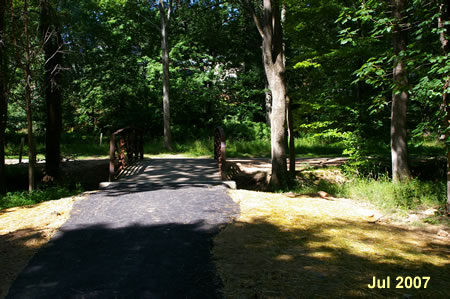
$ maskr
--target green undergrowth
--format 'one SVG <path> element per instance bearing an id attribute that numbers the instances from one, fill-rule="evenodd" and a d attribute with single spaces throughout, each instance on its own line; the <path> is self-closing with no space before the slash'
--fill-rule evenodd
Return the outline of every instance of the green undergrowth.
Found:
<path id="1" fill-rule="evenodd" d="M 70 160 L 77 159 L 97 157 L 107 157 L 109 154 L 109 138 L 103 138 L 101 145 L 98 138 L 90 136 L 77 136 L 76 138 L 72 136 L 64 136 L 61 141 L 61 158 Z M 20 154 L 20 143 L 9 143 L 5 148 L 5 154 L 7 159 L 18 159 Z M 36 145 L 36 160 L 45 160 L 45 144 L 39 141 Z M 22 154 L 22 159 L 28 159 L 28 147 L 25 143 Z"/>
<path id="2" fill-rule="evenodd" d="M 371 179 L 358 178 L 343 185 L 343 193 L 348 197 L 363 200 L 367 200 L 384 209 L 390 209 L 413 210 L 426 207 L 435 207 L 444 204 L 446 200 L 446 187 L 444 182 L 437 182 L 421 181 L 416 179 L 403 183 L 394 183 L 387 179 L 383 178 L 375 180 Z"/>
<path id="3" fill-rule="evenodd" d="M 204 139 L 188 141 L 181 143 L 173 142 L 171 151 L 166 149 L 162 139 L 146 141 L 144 145 L 144 153 L 150 155 L 155 156 L 173 154 L 182 154 L 187 156 L 196 157 L 205 156 L 212 157 L 213 145 L 212 139 Z"/>
<path id="4" fill-rule="evenodd" d="M 165 149 L 162 139 L 148 141 L 144 144 L 144 149 L 145 154 L 154 155 L 181 154 L 194 157 L 204 156 L 213 157 L 213 138 L 201 138 L 203 139 L 192 140 L 181 143 L 174 142 L 172 152 Z M 237 139 L 228 139 L 226 142 L 226 153 L 227 157 L 232 158 L 245 157 L 249 158 L 264 157 L 270 157 L 271 149 L 270 140 L 266 139 L 251 140 Z M 295 139 L 296 150 L 296 154 L 300 156 L 338 156 L 342 154 L 343 149 L 342 144 L 333 142 L 329 140 L 319 138 L 312 136 L 300 137 Z"/>
<path id="5" fill-rule="evenodd" d="M 213 157 L 213 138 L 202 138 L 202 139 L 183 141 L 185 142 L 173 142 L 171 151 L 165 149 L 162 139 L 152 140 L 147 140 L 144 145 L 144 153 L 148 155 L 157 156 L 162 156 L 172 154 L 180 154 L 193 157 Z M 77 140 L 72 140 L 68 143 L 61 143 L 61 153 L 63 158 L 71 160 L 91 157 L 107 157 L 109 153 L 109 143 L 105 140 L 101 146 L 98 141 L 91 138 L 81 139 Z M 257 140 L 241 140 L 227 140 L 226 145 L 226 155 L 230 158 L 238 158 L 242 157 L 251 158 L 269 158 L 271 154 L 271 149 L 270 140 L 263 139 Z M 338 143 L 332 143 L 328 141 L 313 137 L 302 137 L 295 139 L 296 151 L 296 155 L 304 157 L 325 156 L 338 156 L 342 155 L 343 149 L 342 145 Z M 7 158 L 14 159 L 19 159 L 19 151 L 18 147 L 9 147 L 6 153 Z M 40 144 L 37 148 L 37 160 L 45 160 L 44 149 Z M 27 152 L 27 147 L 25 146 L 23 154 L 23 159 L 28 159 Z"/>
<path id="6" fill-rule="evenodd" d="M 418 179 L 413 179 L 407 182 L 399 183 L 393 183 L 389 177 L 381 175 L 376 178 L 358 177 L 359 176 L 347 177 L 344 182 L 336 182 L 332 175 L 322 175 L 330 170 L 324 169 L 317 169 L 319 170 L 305 171 L 300 173 L 297 177 L 296 185 L 292 191 L 302 194 L 311 194 L 320 191 L 324 191 L 336 197 L 351 198 L 357 200 L 367 201 L 386 211 L 390 210 L 405 211 L 422 209 L 430 207 L 441 208 L 446 204 L 446 186 L 444 181 L 422 181 Z M 331 170 L 336 173 L 336 169 Z"/>
<path id="7" fill-rule="evenodd" d="M 83 143 L 81 142 L 79 143 L 62 144 L 61 147 L 62 156 L 67 159 L 71 160 L 71 159 L 87 157 L 105 157 L 109 155 L 109 143 L 104 143 L 101 145 L 97 144 Z"/>
<path id="8" fill-rule="evenodd" d="M 445 143 L 441 141 L 434 139 L 426 138 L 422 138 L 424 139 L 419 142 L 415 142 L 417 143 L 410 142 L 408 145 L 408 151 L 410 155 L 425 156 L 443 156 L 446 154 L 446 150 Z"/>
<path id="9" fill-rule="evenodd" d="M 165 149 L 162 138 L 145 138 L 144 149 L 145 154 L 155 156 L 161 156 L 173 154 L 177 154 L 194 157 L 213 157 L 213 138 L 211 136 L 194 139 L 185 139 L 181 141 L 174 139 L 171 152 Z M 63 135 L 61 142 L 61 154 L 64 159 L 103 158 L 107 157 L 109 153 L 109 136 L 104 136 L 100 145 L 99 136 L 95 136 Z M 295 138 L 295 150 L 297 157 L 310 157 L 345 156 L 347 144 L 334 138 L 324 136 L 312 135 L 305 135 Z M 259 138 L 246 139 L 241 137 L 234 137 L 227 134 L 226 147 L 227 157 L 233 158 L 244 157 L 252 158 L 261 157 L 270 157 L 271 151 L 270 138 L 264 135 Z M 425 140 L 409 145 L 409 151 L 412 156 L 439 156 L 445 154 L 445 148 L 442 142 L 435 140 Z M 364 152 L 365 156 L 371 156 L 376 157 L 389 155 L 389 148 L 388 144 L 379 140 L 369 140 L 370 145 L 369 152 Z M 16 142 L 9 142 L 6 147 L 6 157 L 12 159 L 18 159 L 20 150 L 20 139 L 16 138 Z M 37 159 L 41 160 L 45 158 L 45 147 L 43 141 L 38 138 L 36 147 Z M 25 144 L 23 151 L 23 159 L 27 159 L 27 145 Z"/>
<path id="10" fill-rule="evenodd" d="M 21 206 L 31 205 L 47 201 L 59 199 L 66 197 L 75 195 L 82 192 L 80 185 L 75 188 L 69 188 L 61 186 L 55 186 L 36 190 L 32 192 L 20 191 L 13 192 L 9 192 L 5 195 L 0 197 L 0 210 L 3 209 Z"/>

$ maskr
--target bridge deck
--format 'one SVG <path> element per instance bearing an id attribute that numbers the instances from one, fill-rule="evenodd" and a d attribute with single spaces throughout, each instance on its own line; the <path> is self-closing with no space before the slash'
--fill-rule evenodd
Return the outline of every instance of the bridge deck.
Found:
<path id="1" fill-rule="evenodd" d="M 218 183 L 222 182 L 217 163 L 214 159 L 177 158 L 153 158 L 140 161 L 130 167 L 118 178 L 118 182 L 125 183 L 144 183 L 144 182 L 164 185 L 169 184 L 175 184 L 184 183 L 188 184 L 214 182 Z"/>

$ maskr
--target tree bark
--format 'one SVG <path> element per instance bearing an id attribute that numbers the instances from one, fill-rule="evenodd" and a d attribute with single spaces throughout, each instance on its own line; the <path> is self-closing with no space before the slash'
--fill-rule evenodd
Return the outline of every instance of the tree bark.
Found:
<path id="1" fill-rule="evenodd" d="M 266 78 L 265 87 L 265 107 L 266 123 L 269 127 L 271 126 L 271 122 L 272 104 L 272 95 L 269 89 L 268 83 Z"/>
<path id="2" fill-rule="evenodd" d="M 60 156 L 60 140 L 62 128 L 61 103 L 62 103 L 61 82 L 61 73 L 63 59 L 63 55 L 62 51 L 63 43 L 56 20 L 55 10 L 52 6 L 49 0 L 41 0 L 40 5 L 40 28 L 42 40 L 45 59 L 44 69 L 45 73 L 44 84 L 47 118 L 46 123 L 46 175 L 51 178 L 55 178 L 59 176 Z"/>
<path id="3" fill-rule="evenodd" d="M 295 178 L 296 172 L 295 168 L 296 166 L 295 143 L 294 132 L 293 119 L 292 110 L 291 106 L 292 104 L 289 96 L 286 97 L 287 101 L 287 119 L 288 131 L 289 153 L 289 174 L 291 178 Z"/>
<path id="4" fill-rule="evenodd" d="M 450 110 L 448 94 L 447 90 L 450 86 L 450 81 L 449 74 L 445 74 L 444 80 L 445 80 L 443 96 L 443 104 L 445 108 L 445 122 L 444 126 L 445 130 L 445 139 L 447 154 L 447 213 L 450 214 L 450 146 L 448 140 L 450 137 L 449 127 L 450 123 Z M 450 9 L 448 3 L 445 2 L 440 4 L 440 12 L 441 14 L 438 21 L 438 28 L 442 30 L 440 34 L 440 38 L 441 46 L 443 53 L 448 60 L 448 56 L 450 45 L 448 37 L 450 33 L 450 26 L 448 22 L 450 21 Z"/>
<path id="5" fill-rule="evenodd" d="M 267 79 L 267 77 L 264 79 L 265 83 L 265 93 L 264 91 L 265 97 L 265 108 L 266 124 L 270 127 L 271 127 L 271 123 L 272 103 L 272 96 Z M 262 60 L 264 66 L 264 51 L 262 51 Z M 263 45 L 260 46 L 263 47 Z"/>
<path id="6" fill-rule="evenodd" d="M 170 112 L 169 89 L 169 55 L 167 29 L 168 22 L 170 19 L 171 8 L 169 4 L 167 16 L 166 17 L 166 13 L 163 0 L 159 0 L 159 4 L 161 24 L 161 42 L 162 54 L 163 76 L 163 108 L 164 130 L 164 143 L 167 150 L 172 150 L 171 142 L 170 119 Z"/>
<path id="7" fill-rule="evenodd" d="M 7 92 L 7 67 L 5 51 L 5 24 L 4 20 L 6 9 L 6 0 L 0 0 L 0 193 L 2 194 L 6 192 L 6 185 L 5 162 L 5 134 L 7 119 L 8 93 Z"/>
<path id="8" fill-rule="evenodd" d="M 272 96 L 271 134 L 271 145 L 272 171 L 270 183 L 275 189 L 287 184 L 286 144 L 285 143 L 286 119 L 286 103 L 287 87 L 284 75 L 285 74 L 283 44 L 283 37 L 281 25 L 281 14 L 279 2 L 275 0 L 264 0 L 263 44 L 264 66 L 267 79 Z"/>
<path id="9" fill-rule="evenodd" d="M 281 24 L 280 0 L 263 0 L 263 5 L 264 13 L 263 20 L 259 19 L 250 0 L 242 0 L 243 6 L 249 11 L 260 34 L 262 39 L 263 62 L 268 85 L 271 92 L 272 98 L 271 129 L 271 145 L 272 171 L 270 183 L 273 188 L 279 188 L 287 183 L 286 143 L 285 139 L 286 133 L 286 107 L 287 85 L 284 75 L 285 73 L 283 43 L 283 34 Z"/>
<path id="10" fill-rule="evenodd" d="M 410 173 L 408 163 L 407 136 L 407 116 L 408 94 L 408 74 L 403 59 L 399 54 L 407 48 L 406 0 L 392 0 L 392 5 L 394 20 L 393 44 L 395 59 L 393 71 L 393 77 L 394 89 L 392 93 L 391 128 L 391 145 L 392 167 L 392 178 L 394 182 L 404 181 L 410 179 Z"/>
<path id="11" fill-rule="evenodd" d="M 290 97 L 287 94 L 287 89 L 286 91 L 286 114 L 287 126 L 288 136 L 289 158 L 289 174 L 291 179 L 295 178 L 295 172 L 296 174 L 295 165 L 296 160 L 295 153 L 295 146 L 294 129 L 292 109 L 292 105 Z M 286 6 L 283 2 L 281 10 L 281 24 L 284 24 L 286 20 Z M 285 48 L 286 50 L 284 40 L 282 45 L 283 53 L 283 65 L 286 69 L 286 63 Z"/>
<path id="12" fill-rule="evenodd" d="M 28 167 L 29 187 L 29 192 L 35 190 L 35 166 L 36 162 L 34 141 L 32 117 L 32 113 L 31 100 L 32 96 L 31 87 L 31 59 L 30 40 L 28 24 L 28 4 L 27 0 L 24 0 L 24 25 L 25 47 L 25 64 L 24 68 L 25 78 L 25 94 L 26 106 L 27 122 L 28 144 L 28 153 L 29 163 Z"/>

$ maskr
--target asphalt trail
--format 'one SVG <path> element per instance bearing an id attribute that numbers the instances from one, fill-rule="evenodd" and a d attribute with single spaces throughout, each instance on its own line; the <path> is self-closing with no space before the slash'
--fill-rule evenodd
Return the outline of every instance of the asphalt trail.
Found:
<path id="1" fill-rule="evenodd" d="M 225 188 L 220 186 L 212 187 L 205 186 L 191 187 L 182 186 L 141 188 L 118 185 L 92 195 L 76 203 L 70 218 L 50 242 L 36 254 L 11 287 L 7 298 L 221 298 L 221 283 L 216 273 L 211 257 L 212 239 L 222 226 L 230 221 L 239 214 L 239 207 L 227 196 Z"/>

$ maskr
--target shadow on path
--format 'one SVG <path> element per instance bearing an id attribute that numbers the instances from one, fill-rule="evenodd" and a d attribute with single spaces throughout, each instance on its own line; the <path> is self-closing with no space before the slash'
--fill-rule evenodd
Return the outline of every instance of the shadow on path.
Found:
<path id="1" fill-rule="evenodd" d="M 221 298 L 221 284 L 211 259 L 212 238 L 224 224 L 230 222 L 239 212 L 239 208 L 227 195 L 223 187 L 205 188 L 186 187 L 174 190 L 143 191 L 115 196 L 109 196 L 104 192 L 100 192 L 76 203 L 70 218 L 48 245 L 39 251 L 11 287 L 8 298 Z"/>

